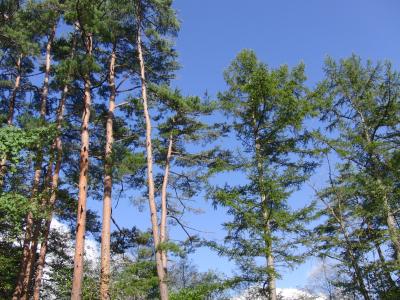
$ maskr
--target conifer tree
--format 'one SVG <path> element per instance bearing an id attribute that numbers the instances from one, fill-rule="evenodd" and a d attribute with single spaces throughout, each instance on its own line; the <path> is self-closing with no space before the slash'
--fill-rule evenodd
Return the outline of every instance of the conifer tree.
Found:
<path id="1" fill-rule="evenodd" d="M 30 15 L 30 9 L 25 6 L 17 5 L 11 1 L 5 1 L 1 6 L 4 23 L 1 27 L 0 32 L 0 37 L 2 57 L 2 68 L 5 72 L 1 74 L 2 86 L 6 89 L 12 86 L 8 94 L 8 101 L 2 103 L 8 103 L 5 123 L 8 125 L 13 125 L 15 117 L 15 111 L 18 106 L 16 100 L 23 97 L 26 91 L 26 87 L 22 89 L 20 87 L 26 85 L 26 80 L 22 77 L 32 72 L 34 68 L 32 60 L 32 56 L 36 55 L 39 48 L 37 42 L 37 35 L 35 35 L 35 29 Z M 2 154 L 0 165 L 0 188 L 3 188 L 4 178 L 7 171 L 7 154 Z"/>
<path id="2" fill-rule="evenodd" d="M 49 168 L 53 170 L 47 172 L 51 179 L 47 182 L 49 191 L 46 195 L 48 199 L 45 199 L 44 202 L 46 213 L 41 231 L 41 242 L 39 256 L 35 267 L 34 290 L 33 299 L 39 299 L 46 257 L 48 249 L 48 243 L 50 231 L 50 227 L 54 212 L 54 208 L 56 203 L 58 189 L 60 178 L 60 174 L 63 156 L 63 148 L 61 136 L 63 127 L 65 107 L 66 101 L 68 97 L 73 71 L 71 65 L 74 58 L 74 54 L 76 45 L 76 35 L 74 32 L 71 37 L 70 50 L 67 55 L 62 54 L 63 51 L 59 51 L 58 57 L 64 59 L 57 67 L 56 71 L 58 86 L 62 87 L 62 90 L 56 113 L 56 127 L 57 133 L 51 148 L 51 159 L 49 159 Z"/>
<path id="3" fill-rule="evenodd" d="M 399 293 L 394 278 L 398 277 L 399 229 L 396 220 L 398 216 L 398 191 L 397 162 L 399 94 L 399 74 L 392 69 L 391 63 L 373 63 L 369 61 L 363 64 L 360 58 L 354 55 L 337 63 L 331 59 L 326 60 L 325 71 L 326 77 L 318 87 L 324 96 L 321 105 L 321 119 L 324 123 L 329 134 L 319 136 L 321 141 L 339 157 L 337 176 L 332 175 L 330 187 L 318 192 L 332 208 L 328 213 L 331 217 L 318 228 L 319 236 L 329 235 L 325 242 L 317 239 L 321 244 L 321 255 L 337 256 L 336 251 L 342 251 L 357 258 L 357 264 L 352 260 L 351 271 L 348 278 L 342 283 L 351 291 L 352 289 L 366 299 L 388 295 L 394 296 Z M 341 224 L 332 212 L 338 211 L 337 206 L 340 200 L 344 221 L 357 227 L 346 226 L 348 238 L 332 237 L 335 233 L 332 228 Z M 370 284 L 370 278 L 374 278 L 375 284 Z M 346 265 L 346 261 L 340 261 L 341 265 Z M 337 199 L 340 193 L 342 199 Z"/>
<path id="4" fill-rule="evenodd" d="M 48 102 L 49 86 L 51 67 L 51 61 L 52 49 L 57 25 L 60 14 L 60 9 L 58 5 L 58 1 L 50 1 L 52 0 L 43 2 L 37 4 L 37 6 L 32 8 L 32 17 L 37 18 L 44 26 L 35 25 L 36 33 L 43 33 L 47 38 L 45 45 L 45 54 L 44 77 L 43 84 L 40 93 L 40 124 L 45 126 Z M 41 218 L 34 218 L 33 214 L 29 213 L 27 217 L 25 244 L 29 241 L 31 245 L 26 260 L 26 264 L 24 272 L 23 287 L 23 298 L 28 298 L 28 289 L 32 276 L 35 260 L 39 236 L 41 228 Z M 44 157 L 43 149 L 38 148 L 37 151 L 34 169 L 34 176 L 32 190 L 32 201 L 37 201 L 38 206 L 43 205 L 44 198 L 40 200 L 39 191 L 39 186 L 41 178 L 43 155 Z"/>
<path id="5" fill-rule="evenodd" d="M 79 169 L 78 194 L 78 202 L 76 236 L 74 263 L 74 271 L 71 295 L 71 299 L 81 299 L 82 295 L 82 286 L 84 262 L 84 248 L 86 221 L 88 180 L 89 170 L 89 126 L 92 101 L 92 84 L 93 72 L 97 67 L 95 59 L 93 55 L 95 39 L 103 24 L 100 22 L 104 6 L 100 1 L 83 1 L 71 1 L 67 16 L 70 23 L 75 23 L 79 30 L 83 49 L 83 53 L 76 56 L 81 68 L 79 72 L 81 74 L 84 87 L 81 133 L 81 143 Z"/>
<path id="6" fill-rule="evenodd" d="M 160 233 L 158 225 L 157 208 L 155 198 L 155 190 L 153 170 L 153 157 L 152 134 L 152 128 L 148 95 L 148 81 L 152 77 L 146 75 L 146 70 L 144 50 L 145 48 L 142 41 L 144 33 L 152 31 L 144 31 L 143 28 L 148 28 L 153 30 L 151 39 L 157 38 L 157 31 L 162 34 L 175 31 L 176 24 L 172 18 L 174 17 L 170 7 L 172 1 L 147 1 L 137 0 L 135 2 L 136 32 L 137 55 L 139 63 L 141 88 L 141 95 L 143 106 L 143 111 L 145 122 L 146 149 L 147 165 L 147 172 L 148 194 L 151 219 L 154 245 L 156 253 L 156 263 L 159 282 L 160 294 L 161 300 L 168 300 L 168 291 L 166 273 L 162 259 L 162 252 L 160 248 Z"/>
<path id="7" fill-rule="evenodd" d="M 113 149 L 114 139 L 114 128 L 119 124 L 114 124 L 115 120 L 116 99 L 119 93 L 117 87 L 123 84 L 123 79 L 117 82 L 119 74 L 125 72 L 123 77 L 128 78 L 126 71 L 128 69 L 125 65 L 132 53 L 126 48 L 135 46 L 131 44 L 132 39 L 128 37 L 133 21 L 132 8 L 129 7 L 129 1 L 121 0 L 123 1 L 108 1 L 105 8 L 106 14 L 102 21 L 107 24 L 107 30 L 101 33 L 102 38 L 105 48 L 109 54 L 108 65 L 108 90 L 106 94 L 109 99 L 108 110 L 106 114 L 106 125 L 104 151 L 104 179 L 102 232 L 101 243 L 101 263 L 100 286 L 100 299 L 110 299 L 110 294 L 109 290 L 111 271 L 110 263 L 111 259 L 110 254 L 111 233 L 112 193 L 114 161 Z"/>
<path id="8" fill-rule="evenodd" d="M 292 265 L 302 261 L 302 255 L 297 251 L 306 231 L 305 225 L 309 219 L 312 205 L 296 211 L 291 210 L 287 202 L 288 197 L 308 178 L 316 164 L 306 158 L 314 153 L 309 148 L 310 135 L 304 127 L 304 121 L 313 112 L 305 85 L 304 65 L 300 64 L 290 71 L 286 65 L 274 70 L 257 60 L 253 51 L 243 50 L 225 72 L 225 78 L 229 89 L 219 95 L 221 106 L 232 121 L 231 125 L 236 138 L 240 141 L 241 149 L 232 168 L 246 175 L 246 183 L 234 186 L 228 183 L 223 187 L 214 187 L 211 195 L 215 202 L 227 208 L 228 214 L 234 216 L 232 220 L 224 223 L 227 233 L 224 246 L 217 246 L 221 253 L 227 255 L 238 262 L 242 273 L 241 281 L 264 283 L 267 299 L 277 300 L 276 279 L 279 273 L 276 264 Z M 261 257 L 265 259 L 265 265 L 258 265 L 255 259 Z"/>

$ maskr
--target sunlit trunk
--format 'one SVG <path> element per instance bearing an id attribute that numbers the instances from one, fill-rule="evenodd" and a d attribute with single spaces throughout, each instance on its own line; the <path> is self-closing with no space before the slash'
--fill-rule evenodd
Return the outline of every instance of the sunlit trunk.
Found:
<path id="1" fill-rule="evenodd" d="M 38 233 L 40 232 L 40 228 L 33 229 L 35 223 L 40 227 L 40 221 L 34 219 L 33 213 L 31 211 L 27 213 L 23 251 L 23 255 L 21 263 L 21 269 L 16 288 L 13 295 L 13 299 L 28 299 L 29 286 L 32 276 L 33 267 L 35 260 L 38 241 Z M 45 122 L 47 101 L 48 95 L 51 64 L 51 50 L 55 34 L 56 25 L 53 25 L 46 47 L 44 80 L 41 93 L 40 112 L 40 120 L 43 125 Z M 34 166 L 34 175 L 31 196 L 31 202 L 36 204 L 38 194 L 42 170 L 43 150 L 41 148 L 37 149 L 36 158 Z"/>
<path id="2" fill-rule="evenodd" d="M 262 157 L 260 153 L 261 149 L 258 132 L 257 125 L 257 121 L 253 115 L 254 134 L 255 158 L 257 166 L 259 191 L 260 193 L 262 209 L 262 217 L 264 221 L 263 235 L 264 239 L 265 254 L 267 275 L 266 284 L 267 282 L 266 291 L 269 300 L 277 300 L 276 283 L 275 267 L 274 263 L 272 239 L 272 235 L 271 231 L 270 220 L 271 212 L 269 208 L 267 195 L 264 189 L 264 173 L 262 161 Z"/>
<path id="3" fill-rule="evenodd" d="M 61 170 L 62 156 L 62 147 L 61 132 L 64 113 L 64 107 L 68 92 L 68 85 L 65 85 L 63 90 L 58 109 L 57 114 L 57 129 L 58 133 L 54 144 L 56 152 L 55 166 L 51 181 L 51 191 L 47 209 L 49 210 L 48 214 L 46 218 L 42 234 L 42 239 L 39 256 L 36 267 L 36 271 L 34 285 L 34 300 L 40 300 L 40 291 L 41 287 L 46 255 L 48 248 L 48 239 L 50 231 L 50 226 L 52 219 L 55 201 L 56 201 L 60 170 Z"/>
<path id="4" fill-rule="evenodd" d="M 167 242 L 167 191 L 169 175 L 170 166 L 170 162 L 172 154 L 173 140 L 172 133 L 169 137 L 167 153 L 165 167 L 163 180 L 161 192 L 161 211 L 160 234 L 160 240 L 161 244 Z M 167 251 L 163 250 L 161 254 L 164 271 L 165 274 L 167 274 L 167 266 L 168 260 L 167 255 Z"/>
<path id="5" fill-rule="evenodd" d="M 109 70 L 109 82 L 111 94 L 109 100 L 109 107 L 106 124 L 106 140 L 104 162 L 104 184 L 103 207 L 102 229 L 101 244 L 101 263 L 100 286 L 100 299 L 105 300 L 110 299 L 109 289 L 110 275 L 110 238 L 112 195 L 112 157 L 113 135 L 113 125 L 116 93 L 115 78 L 115 63 L 116 57 L 115 46 L 111 55 Z"/>
<path id="6" fill-rule="evenodd" d="M 137 8 L 139 12 L 137 16 L 138 21 L 137 32 L 137 39 L 138 57 L 140 68 L 140 75 L 143 106 L 146 128 L 146 142 L 147 164 L 148 195 L 151 218 L 152 230 L 154 242 L 156 261 L 156 265 L 159 282 L 160 296 L 161 300 L 168 300 L 168 289 L 164 271 L 161 252 L 159 248 L 159 244 L 160 240 L 157 217 L 157 209 L 155 199 L 155 194 L 153 172 L 153 160 L 151 134 L 151 122 L 148 105 L 145 65 L 143 55 L 141 36 L 141 25 L 140 4 L 137 3 Z"/>
<path id="7" fill-rule="evenodd" d="M 91 84 L 90 75 L 87 73 L 84 77 L 84 96 L 83 103 L 84 105 L 82 117 L 81 134 L 80 166 L 79 170 L 78 197 L 77 225 L 76 226 L 76 237 L 74 261 L 74 267 L 72 287 L 71 296 L 71 300 L 80 300 L 82 296 L 82 282 L 83 278 L 84 256 L 85 231 L 86 229 L 86 213 L 88 181 L 89 161 L 89 126 L 91 103 Z M 92 34 L 86 34 L 85 39 L 87 55 L 90 57 L 92 56 L 93 45 Z"/>

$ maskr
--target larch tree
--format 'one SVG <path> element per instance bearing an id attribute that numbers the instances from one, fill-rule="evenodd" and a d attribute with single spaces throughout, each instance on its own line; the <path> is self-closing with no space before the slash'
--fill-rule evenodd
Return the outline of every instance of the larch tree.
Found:
<path id="1" fill-rule="evenodd" d="M 321 118 L 328 134 L 319 134 L 320 141 L 338 157 L 339 162 L 337 175 L 333 177 L 330 189 L 319 191 L 328 198 L 327 203 L 334 207 L 338 200 L 331 194 L 337 194 L 334 190 L 340 190 L 343 196 L 341 209 L 351 224 L 360 224 L 348 234 L 350 243 L 341 238 L 333 238 L 332 226 L 340 226 L 340 222 L 333 223 L 331 218 L 319 228 L 330 237 L 325 241 L 327 253 L 336 257 L 335 250 L 344 249 L 350 256 L 350 251 L 356 251 L 355 255 L 360 261 L 358 267 L 353 263 L 347 285 L 366 299 L 386 295 L 398 295 L 398 287 L 394 279 L 398 277 L 399 248 L 398 205 L 398 135 L 400 78 L 398 73 L 394 71 L 390 63 L 373 63 L 369 61 L 364 64 L 358 56 L 354 56 L 337 62 L 331 59 L 327 59 L 325 67 L 326 78 L 318 85 L 319 92 L 323 95 L 321 105 Z M 357 277 L 356 285 L 352 285 L 353 277 Z M 371 285 L 371 278 L 375 278 L 375 283 Z M 334 217 L 331 210 L 330 216 Z"/>
<path id="2" fill-rule="evenodd" d="M 291 266 L 302 261 L 303 257 L 298 247 L 307 241 L 306 226 L 311 217 L 312 205 L 298 210 L 292 210 L 287 201 L 292 192 L 298 189 L 310 175 L 316 165 L 309 157 L 315 152 L 308 146 L 312 135 L 305 129 L 305 120 L 310 117 L 313 110 L 305 84 L 304 65 L 300 64 L 290 71 L 287 66 L 282 66 L 274 70 L 259 61 L 253 51 L 245 50 L 240 52 L 225 73 L 225 79 L 229 89 L 219 95 L 221 106 L 230 120 L 233 131 L 241 147 L 238 151 L 235 164 L 231 168 L 246 177 L 245 183 L 238 185 L 227 184 L 223 187 L 217 186 L 211 190 L 211 196 L 216 203 L 226 208 L 228 213 L 233 216 L 233 220 L 223 223 L 227 233 L 224 246 L 215 246 L 220 252 L 237 261 L 241 270 L 240 281 L 264 283 L 265 295 L 271 300 L 277 300 L 276 282 L 279 272 L 276 264 L 285 264 Z M 257 262 L 257 258 L 264 258 L 265 264 L 261 265 Z"/>

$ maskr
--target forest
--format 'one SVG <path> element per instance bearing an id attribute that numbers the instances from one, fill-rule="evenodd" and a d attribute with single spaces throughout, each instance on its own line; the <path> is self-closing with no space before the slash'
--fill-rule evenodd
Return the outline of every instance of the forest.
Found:
<path id="1" fill-rule="evenodd" d="M 183 25 L 172 0 L 1 0 L 0 8 L 0 299 L 102 299 L 160 300 L 245 299 L 290 300 L 400 299 L 400 74 L 389 60 L 372 60 L 354 54 L 338 59 L 327 56 L 321 71 L 323 75 L 313 86 L 308 83 L 306 64 L 271 66 L 253 50 L 242 49 L 223 71 L 224 84 L 216 95 L 209 95 L 201 82 L 195 83 L 206 92 L 202 95 L 187 95 L 176 83 L 176 74 L 182 66 L 175 42 Z M 312 258 L 320 263 L 319 271 L 297 296 L 285 297 L 280 288 L 281 277 Z M 206 232 L 191 223 L 198 214 L 205 224 L 213 218 L 199 209 L 204 202 L 225 216 L 218 221 L 224 233 L 221 239 L 210 238 Z M 207 249 L 207 256 L 218 264 L 232 263 L 233 272 L 199 268 L 203 261 L 193 259 L 198 249 Z M 293 206 L 291 201 L 305 185 L 312 190 L 313 197 L 303 197 Z M 122 202 L 129 208 L 122 217 L 118 208 Z"/>

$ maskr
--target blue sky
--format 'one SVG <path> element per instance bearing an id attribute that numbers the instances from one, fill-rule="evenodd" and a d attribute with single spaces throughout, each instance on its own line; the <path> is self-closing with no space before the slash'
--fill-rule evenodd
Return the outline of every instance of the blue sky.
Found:
<path id="1" fill-rule="evenodd" d="M 292 66 L 302 61 L 306 64 L 306 71 L 311 87 L 323 77 L 322 67 L 324 59 L 329 55 L 336 59 L 347 57 L 354 53 L 365 59 L 392 61 L 397 70 L 400 65 L 400 39 L 399 35 L 400 21 L 397 14 L 400 9 L 400 2 L 395 0 L 336 0 L 332 1 L 322 0 L 251 0 L 247 1 L 235 0 L 176 0 L 175 4 L 182 26 L 177 41 L 177 47 L 182 68 L 178 73 L 175 84 L 186 94 L 203 95 L 206 89 L 211 97 L 225 88 L 222 73 L 239 51 L 245 48 L 253 49 L 262 61 L 273 67 L 285 64 Z M 288 270 L 278 283 L 278 287 L 295 287 L 306 283 L 307 276 L 316 261 L 311 260 L 294 271 Z M 216 257 L 203 249 L 194 257 L 203 270 L 209 267 L 229 272 L 231 265 L 224 260 Z M 203 225 L 206 231 L 212 231 L 212 224 L 217 237 L 222 233 L 215 229 L 224 218 L 223 212 L 208 209 L 206 214 L 201 215 L 202 221 L 193 220 L 197 226 Z M 307 201 L 313 196 L 311 190 L 305 186 L 303 190 L 293 195 L 290 202 L 296 206 Z M 322 168 L 311 181 L 318 185 L 323 183 L 317 181 L 325 177 L 318 175 L 326 173 Z"/>
<path id="2" fill-rule="evenodd" d="M 222 73 L 239 51 L 245 48 L 253 49 L 262 61 L 273 67 L 285 64 L 292 66 L 302 61 L 305 63 L 308 83 L 311 87 L 323 77 L 322 67 L 324 59 L 329 55 L 336 59 L 347 57 L 354 53 L 360 55 L 363 59 L 382 60 L 388 59 L 393 62 L 395 68 L 400 69 L 400 19 L 398 15 L 400 8 L 400 2 L 396 0 L 336 0 L 332 1 L 322 0 L 248 0 L 177 0 L 174 5 L 182 22 L 182 28 L 177 40 L 177 48 L 180 55 L 179 60 L 182 66 L 174 83 L 183 93 L 202 96 L 207 91 L 212 98 L 225 88 Z M 206 212 L 200 216 L 192 215 L 187 218 L 189 224 L 208 233 L 204 236 L 215 239 L 221 239 L 223 235 L 220 225 L 226 217 L 223 210 L 213 210 L 209 204 L 198 198 L 199 206 Z M 114 211 L 123 226 L 138 225 L 145 228 L 150 226 L 147 209 L 142 214 L 127 201 L 122 201 Z M 215 269 L 229 274 L 233 264 L 203 248 L 193 256 L 200 270 Z M 278 287 L 294 287 L 304 285 L 315 260 L 311 260 L 295 270 L 286 271 L 278 283 Z M 302 190 L 291 197 L 290 201 L 293 206 L 300 206 L 312 199 L 312 191 L 306 185 Z M 321 168 L 311 181 L 318 185 L 322 184 L 326 170 Z M 92 207 L 100 207 L 99 203 L 92 203 Z M 174 230 L 174 234 L 184 236 Z"/>

